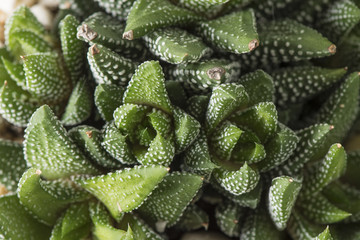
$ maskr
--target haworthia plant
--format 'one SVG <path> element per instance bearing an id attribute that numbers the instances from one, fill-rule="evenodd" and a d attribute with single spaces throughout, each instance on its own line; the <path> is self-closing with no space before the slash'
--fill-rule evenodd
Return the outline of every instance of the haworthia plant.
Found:
<path id="1" fill-rule="evenodd" d="M 41 239 L 61 240 L 98 239 L 141 240 L 145 239 L 168 240 L 183 239 L 193 230 L 203 238 L 206 233 L 247 240 L 318 240 L 358 240 L 360 236 L 359 120 L 360 4 L 358 0 L 61 0 L 52 30 L 43 27 L 28 7 L 20 6 L 7 18 L 5 26 L 5 45 L 0 51 L 0 239 Z M 2 136 L 12 136 L 13 140 L 4 140 Z"/>

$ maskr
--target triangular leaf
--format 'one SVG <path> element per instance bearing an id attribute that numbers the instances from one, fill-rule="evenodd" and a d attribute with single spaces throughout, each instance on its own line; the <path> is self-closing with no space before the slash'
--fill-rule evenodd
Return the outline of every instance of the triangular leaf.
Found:
<path id="1" fill-rule="evenodd" d="M 217 224 L 223 233 L 230 237 L 239 237 L 241 229 L 242 223 L 243 218 L 247 215 L 245 215 L 245 208 L 240 207 L 236 204 L 229 202 L 225 201 L 221 203 L 220 203 L 215 210 L 215 216 L 217 223 Z"/>
<path id="2" fill-rule="evenodd" d="M 118 86 L 111 84 L 100 84 L 96 87 L 95 91 L 94 95 L 95 95 L 94 101 L 97 108 L 102 117 L 105 121 L 109 122 L 114 119 L 113 118 L 113 114 L 116 108 L 120 106 L 122 103 L 123 94 L 125 90 L 123 87 Z"/>

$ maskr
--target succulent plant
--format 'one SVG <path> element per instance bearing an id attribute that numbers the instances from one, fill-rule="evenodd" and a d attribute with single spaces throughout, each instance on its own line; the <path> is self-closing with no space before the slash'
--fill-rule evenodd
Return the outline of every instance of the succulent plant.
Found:
<path id="1" fill-rule="evenodd" d="M 360 180 L 359 176 L 360 144 L 354 141 L 359 133 L 359 54 L 360 2 L 353 0 L 197 0 L 72 0 L 62 2 L 52 31 L 46 30 L 26 7 L 19 7 L 8 19 L 6 25 L 6 47 L 0 49 L 0 115 L 18 127 L 26 127 L 23 142 L 0 139 L 0 239 L 99 239 L 143 240 L 180 239 L 185 233 L 199 231 L 218 232 L 232 239 L 251 240 L 270 239 L 321 240 L 360 239 Z"/>

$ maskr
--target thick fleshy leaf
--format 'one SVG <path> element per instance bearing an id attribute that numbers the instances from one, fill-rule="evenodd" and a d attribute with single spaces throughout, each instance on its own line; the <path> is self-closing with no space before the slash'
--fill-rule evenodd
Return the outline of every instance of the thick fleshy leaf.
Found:
<path id="1" fill-rule="evenodd" d="M 269 203 L 269 212 L 271 217 L 274 222 L 276 227 L 280 230 L 284 230 L 290 217 L 292 209 L 294 205 L 297 198 L 299 192 L 302 186 L 301 182 L 296 179 L 286 176 L 282 176 L 276 178 L 272 180 L 272 183 L 270 188 L 268 197 Z"/>
<path id="2" fill-rule="evenodd" d="M 317 236 L 316 236 L 315 240 L 333 240 L 333 238 L 329 230 L 329 226 L 327 226 L 327 228 L 321 233 Z"/>
<path id="3" fill-rule="evenodd" d="M 307 168 L 304 174 L 304 181 L 302 195 L 307 197 L 311 197 L 311 195 L 320 191 L 327 185 L 333 181 L 337 179 L 344 173 L 346 166 L 346 153 L 343 147 L 339 144 L 333 144 L 330 148 L 324 159 L 316 163 L 312 166 Z"/>
<path id="4" fill-rule="evenodd" d="M 69 96 L 71 89 L 71 82 L 64 65 L 60 60 L 58 54 L 54 53 L 38 53 L 36 54 L 28 55 L 23 58 L 24 62 L 24 69 L 26 77 L 26 82 L 27 90 L 37 97 L 44 101 L 56 103 L 65 99 Z"/>
<path id="5" fill-rule="evenodd" d="M 182 216 L 179 220 L 175 226 L 175 227 L 184 231 L 189 231 L 198 229 L 204 227 L 206 230 L 209 224 L 209 217 L 206 212 L 196 205 L 194 204 L 190 204 L 184 211 Z"/>
<path id="6" fill-rule="evenodd" d="M 160 166 L 136 166 L 133 168 L 127 168 L 104 175 L 83 180 L 80 181 L 81 186 L 91 193 L 104 203 L 114 218 L 119 220 L 121 216 L 124 212 L 129 212 L 139 207 L 168 172 L 167 168 Z"/>
<path id="7" fill-rule="evenodd" d="M 65 126 L 71 125 L 75 125 L 80 123 L 86 120 L 90 116 L 92 109 L 93 103 L 92 94 L 93 94 L 88 82 L 88 81 L 85 77 L 76 83 L 76 84 L 71 94 L 66 107 L 65 111 L 62 116 L 61 120 L 62 124 L 67 125 Z"/>
<path id="8" fill-rule="evenodd" d="M 255 70 L 257 71 L 241 76 L 240 80 L 235 81 L 237 82 L 244 86 L 246 91 L 249 95 L 250 100 L 249 102 L 249 106 L 251 106 L 261 102 L 272 102 L 274 99 L 275 90 L 274 86 L 274 82 L 271 76 L 265 72 L 261 70 Z"/>
<path id="9" fill-rule="evenodd" d="M 100 172 L 95 167 L 90 164 L 86 158 L 70 139 L 65 129 L 56 118 L 50 108 L 46 104 L 37 110 L 36 111 L 31 118 L 26 130 L 24 148 L 25 158 L 28 164 L 42 171 L 43 176 L 48 179 L 55 179 L 63 177 L 66 177 L 77 174 L 96 174 Z"/>
<path id="10" fill-rule="evenodd" d="M 134 73 L 136 68 L 138 64 L 120 55 L 105 47 L 98 44 L 93 44 L 89 49 L 87 55 L 88 60 L 93 75 L 95 79 L 98 84 L 114 84 L 122 86 L 126 86 L 129 81 Z"/>
<path id="11" fill-rule="evenodd" d="M 169 114 L 172 114 L 172 106 L 168 97 L 165 86 L 165 80 L 163 72 L 159 62 L 155 61 L 148 61 L 141 64 L 136 71 L 128 85 L 126 92 L 124 94 L 123 102 L 125 103 L 140 104 L 154 107 L 159 109 Z"/>
<path id="12" fill-rule="evenodd" d="M 127 140 L 127 139 L 126 135 L 123 135 L 117 128 L 113 122 L 110 123 L 106 125 L 102 145 L 110 155 L 119 161 L 124 164 L 132 164 L 136 163 L 136 159 L 135 158 L 130 150 L 130 146 Z"/>
<path id="13" fill-rule="evenodd" d="M 30 169 L 26 171 L 22 177 L 19 182 L 18 191 L 18 196 L 21 204 L 36 218 L 40 221 L 48 225 L 53 225 L 56 221 L 60 215 L 63 210 L 66 209 L 71 200 L 57 199 L 42 188 L 40 181 L 45 181 L 40 178 L 41 171 L 34 168 L 30 168 Z"/>
<path id="14" fill-rule="evenodd" d="M 181 64 L 195 62 L 199 61 L 202 57 L 210 55 L 212 52 L 212 50 L 204 44 L 200 38 L 187 32 L 187 31 L 176 28 L 165 28 L 150 33 L 144 36 L 144 38 L 146 45 L 153 54 L 158 57 L 162 60 L 174 64 Z"/>
<path id="15" fill-rule="evenodd" d="M 309 219 L 317 223 L 322 224 L 329 224 L 338 222 L 350 216 L 351 214 L 347 212 L 340 209 L 331 203 L 329 201 L 325 196 L 320 193 L 317 193 L 306 199 L 300 199 L 297 203 L 297 208 L 301 210 L 302 214 L 303 214 Z"/>
<path id="16" fill-rule="evenodd" d="M 273 72 L 272 75 L 274 79 L 275 86 L 276 92 L 276 104 L 282 107 L 289 107 L 290 104 L 295 104 L 302 103 L 320 93 L 341 79 L 341 77 L 345 75 L 346 69 L 342 68 L 338 69 L 328 69 L 319 67 L 311 66 L 299 66 L 295 67 L 287 68 L 282 68 Z"/>
<path id="17" fill-rule="evenodd" d="M 174 172 L 165 177 L 155 190 L 151 194 L 138 210 L 140 212 L 144 219 L 157 225 L 161 225 L 169 227 L 174 225 L 179 219 L 188 205 L 202 186 L 203 179 L 197 175 L 186 173 Z"/>
<path id="18" fill-rule="evenodd" d="M 65 63 L 69 72 L 73 86 L 80 78 L 81 74 L 83 70 L 84 62 L 84 57 L 83 53 L 84 49 L 84 45 L 82 41 L 78 40 L 76 36 L 77 28 L 80 23 L 76 18 L 76 17 L 71 15 L 67 15 L 59 24 L 60 31 L 61 47 Z"/>
<path id="19" fill-rule="evenodd" d="M 170 72 L 174 78 L 183 83 L 185 89 L 191 92 L 198 93 L 206 93 L 211 92 L 212 88 L 216 87 L 222 83 L 225 83 L 237 80 L 240 73 L 240 64 L 234 61 L 232 62 L 227 60 L 211 59 L 212 60 L 201 61 L 196 63 L 192 63 L 180 65 L 178 65 L 172 70 Z"/>
<path id="20" fill-rule="evenodd" d="M 273 224 L 267 212 L 263 207 L 259 207 L 248 215 L 242 228 L 241 231 L 240 239 L 245 240 L 261 240 L 265 239 L 272 240 L 280 240 L 284 238 L 284 233 L 277 230 Z"/>
<path id="21" fill-rule="evenodd" d="M 89 211 L 89 206 L 87 202 L 84 203 L 74 204 L 69 207 L 66 211 L 61 225 L 61 230 L 62 236 L 64 236 L 75 233 L 77 230 L 89 224 L 91 220 L 90 218 Z"/>
<path id="22" fill-rule="evenodd" d="M 336 89 L 330 96 L 327 101 L 323 104 L 321 108 L 316 114 L 314 118 L 317 123 L 321 123 L 325 122 L 334 126 L 334 128 L 329 134 L 324 144 L 323 143 L 324 150 L 329 147 L 332 143 L 337 142 L 341 142 L 347 134 L 351 127 L 359 111 L 359 102 L 358 104 L 360 82 L 359 78 L 359 74 L 356 72 L 348 76 L 341 86 Z"/>
<path id="23" fill-rule="evenodd" d="M 249 192 L 255 188 L 259 181 L 260 175 L 257 169 L 251 168 L 246 162 L 240 169 L 235 171 L 222 169 L 214 169 L 213 175 L 217 182 L 225 189 L 231 193 L 235 195 L 240 195 Z"/>
<path id="24" fill-rule="evenodd" d="M 261 172 L 264 172 L 272 169 L 286 161 L 292 154 L 296 148 L 299 139 L 293 131 L 285 126 L 281 126 L 279 131 L 275 135 L 275 136 L 268 141 L 265 145 L 266 156 L 265 160 L 257 164 L 258 167 Z"/>
<path id="25" fill-rule="evenodd" d="M 109 122 L 114 119 L 113 118 L 113 114 L 116 108 L 120 106 L 122 103 L 123 94 L 125 90 L 123 87 L 118 86 L 111 84 L 100 84 L 96 87 L 94 95 L 95 98 L 94 100 L 97 108 L 102 117 L 105 121 Z"/>
<path id="26" fill-rule="evenodd" d="M 204 1 L 184 0 L 179 0 L 179 4 L 193 11 L 205 14 L 207 14 L 210 12 L 218 12 L 217 9 L 221 10 L 223 5 L 224 4 L 229 2 L 229 0 L 208 0 Z"/>
<path id="27" fill-rule="evenodd" d="M 55 224 L 52 230 L 50 240 L 75 240 L 82 239 L 86 238 L 89 234 L 91 230 L 91 224 L 89 223 L 85 224 L 87 225 L 79 226 L 81 227 L 74 230 L 74 231 L 69 233 L 65 235 L 62 234 L 62 224 L 66 221 L 69 223 L 68 220 L 66 220 L 65 221 L 64 216 L 63 216 L 59 218 Z M 80 217 L 79 216 L 76 216 L 76 217 Z M 83 217 L 84 216 L 80 216 L 81 217 Z M 72 205 L 75 206 L 77 205 Z M 76 219 L 75 217 L 74 220 Z"/>
<path id="28" fill-rule="evenodd" d="M 299 212 L 295 211 L 293 211 L 288 224 L 287 230 L 291 237 L 296 240 L 314 240 L 314 238 L 320 234 L 321 234 L 323 227 L 317 224 L 315 224 L 311 222 L 302 216 Z"/>
<path id="29" fill-rule="evenodd" d="M 353 151 L 347 152 L 347 157 L 348 155 L 347 162 L 347 166 L 346 171 L 341 179 L 342 179 L 342 181 L 347 183 L 360 189 L 360 177 L 358 173 L 360 172 L 360 150 L 355 150 L 357 151 Z"/>
<path id="30" fill-rule="evenodd" d="M 181 109 L 176 107 L 175 109 L 174 107 L 174 116 L 175 138 L 175 142 L 176 152 L 178 153 L 183 151 L 195 140 L 198 135 L 200 131 L 201 126 L 199 122 L 193 117 Z"/>
<path id="31" fill-rule="evenodd" d="M 242 127 L 249 129 L 255 133 L 258 136 L 262 143 L 266 143 L 277 131 L 277 113 L 276 108 L 274 104 L 270 102 L 263 102 L 259 103 L 252 107 L 243 111 L 234 114 L 228 119 L 236 125 Z"/>
<path id="32" fill-rule="evenodd" d="M 105 9 L 106 12 L 117 18 L 121 20 L 126 20 L 126 19 L 135 0 L 95 0 L 101 7 Z"/>
<path id="33" fill-rule="evenodd" d="M 187 103 L 186 105 L 187 100 L 187 96 L 184 89 L 182 85 L 179 81 L 173 80 L 169 80 L 165 81 L 165 86 L 168 93 L 169 98 L 172 104 L 183 109 L 186 109 Z"/>
<path id="34" fill-rule="evenodd" d="M 176 25 L 180 24 L 180 25 L 193 23 L 201 19 L 200 16 L 186 9 L 181 8 L 174 5 L 168 1 L 164 0 L 136 0 L 133 5 L 128 16 L 127 21 L 126 27 L 124 31 L 123 38 L 131 40 L 141 37 L 154 30 L 158 28 Z"/>
<path id="35" fill-rule="evenodd" d="M 59 8 L 63 10 L 69 10 L 71 13 L 81 17 L 81 18 L 85 18 L 87 17 L 94 12 L 98 12 L 103 10 L 95 1 L 81 0 L 67 0 L 65 1 L 60 1 Z"/>
<path id="36" fill-rule="evenodd" d="M 11 79 L 15 81 L 17 85 L 23 89 L 25 91 L 27 90 L 26 85 L 25 73 L 23 68 L 23 64 L 19 63 L 15 63 L 4 58 L 2 58 L 2 61 L 7 72 L 11 78 Z M 5 78 L 4 80 L 10 80 Z"/>
<path id="37" fill-rule="evenodd" d="M 217 224 L 223 233 L 230 237 L 239 237 L 243 220 L 246 215 L 246 211 L 245 208 L 243 208 L 234 203 L 224 201 L 224 202 L 220 203 L 215 210 L 215 216 Z"/>
<path id="38" fill-rule="evenodd" d="M 195 95 L 191 97 L 190 97 L 187 102 L 187 107 L 186 109 L 188 113 L 194 117 L 201 123 L 203 123 L 204 122 L 206 117 L 206 113 L 210 97 L 206 95 Z"/>
<path id="39" fill-rule="evenodd" d="M 206 124 L 205 124 L 208 134 L 212 132 L 218 125 L 222 121 L 228 117 L 233 113 L 245 107 L 248 102 L 249 97 L 242 85 L 238 85 L 233 83 L 227 84 L 222 84 L 214 88 L 211 96 L 206 114 Z"/>
<path id="40" fill-rule="evenodd" d="M 96 12 L 92 11 L 93 14 L 84 21 L 81 26 L 78 27 L 77 37 L 82 40 L 91 44 L 98 44 L 113 50 L 114 51 L 127 58 L 135 59 L 141 58 L 147 53 L 142 42 L 138 40 L 130 41 L 126 39 L 123 39 L 121 33 L 124 32 L 125 27 L 125 23 L 116 18 L 110 16 L 102 12 Z M 130 0 L 124 0 L 127 1 L 132 1 Z M 103 0 L 100 1 L 104 2 Z"/>
<path id="41" fill-rule="evenodd" d="M 93 127 L 89 126 L 82 125 L 77 127 L 73 128 L 69 131 L 69 135 L 78 147 L 82 149 L 84 153 L 88 156 L 88 159 L 91 159 L 98 165 L 105 168 L 111 169 L 115 168 L 116 169 L 120 168 L 122 165 L 120 162 L 111 157 L 111 155 L 103 148 L 101 144 L 103 140 L 103 136 L 102 132 Z"/>
<path id="42" fill-rule="evenodd" d="M 249 52 L 255 49 L 259 44 L 259 40 L 256 28 L 255 16 L 253 11 L 251 8 L 250 10 L 240 11 L 234 12 L 230 14 L 217 18 L 213 20 L 200 22 L 197 30 L 204 39 L 214 46 L 222 50 L 239 54 Z"/>
<path id="43" fill-rule="evenodd" d="M 51 45 L 45 40 L 44 40 L 43 36 L 39 36 L 38 33 L 32 31 L 27 29 L 18 29 L 14 31 L 13 31 L 11 35 L 12 39 L 18 43 L 22 50 L 22 54 L 26 55 L 29 54 L 33 54 L 43 52 L 43 53 L 47 52 L 51 52 L 53 50 Z"/>
<path id="44" fill-rule="evenodd" d="M 134 240 L 141 239 L 163 240 L 164 240 L 164 238 L 160 236 L 143 221 L 143 220 L 136 216 L 131 214 L 125 214 L 125 215 L 120 223 L 120 227 L 125 228 L 125 227 L 130 226 L 133 232 L 134 236 Z"/>
<path id="45" fill-rule="evenodd" d="M 20 204 L 19 200 L 16 195 L 6 195 L 0 197 L 0 207 L 1 211 L 0 220 L 0 234 L 3 239 L 11 239 L 18 240 L 22 239 L 37 240 L 44 240 L 49 239 L 50 235 L 51 229 L 35 220 L 29 212 Z"/>
<path id="46" fill-rule="evenodd" d="M 1 139 L 0 140 L 0 183 L 8 190 L 6 191 L 16 192 L 17 184 L 26 168 L 27 168 L 23 153 L 23 146 L 21 143 L 13 142 Z"/>

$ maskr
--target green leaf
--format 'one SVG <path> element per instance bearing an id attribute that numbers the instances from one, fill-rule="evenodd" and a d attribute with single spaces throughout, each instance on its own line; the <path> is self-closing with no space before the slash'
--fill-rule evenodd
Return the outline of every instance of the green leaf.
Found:
<path id="1" fill-rule="evenodd" d="M 123 102 L 128 103 L 144 105 L 151 106 L 159 109 L 171 115 L 172 113 L 172 106 L 168 97 L 165 86 L 165 78 L 160 65 L 158 61 L 148 61 L 141 64 L 136 71 L 128 85 L 126 92 L 124 94 Z"/>
<path id="2" fill-rule="evenodd" d="M 54 53 L 36 53 L 38 54 L 27 55 L 24 59 L 24 69 L 26 77 L 26 82 L 27 90 L 35 96 L 40 99 L 44 101 L 56 103 L 61 101 L 65 99 L 69 96 L 71 89 L 71 83 L 64 66 L 61 62 L 58 54 Z"/>
<path id="3" fill-rule="evenodd" d="M 290 217 L 292 209 L 302 186 L 301 181 L 287 176 L 282 176 L 273 179 L 271 185 L 269 192 L 268 199 L 269 203 L 269 212 L 272 219 L 276 226 L 280 230 L 284 230 Z"/>
<path id="4" fill-rule="evenodd" d="M 259 39 L 256 28 L 255 16 L 253 10 L 252 9 L 248 10 L 242 11 L 237 11 L 227 15 L 208 21 L 203 21 L 198 24 L 197 30 L 202 37 L 208 42 L 212 45 L 222 50 L 238 54 L 249 52 L 255 49 L 259 44 Z"/>
<path id="5" fill-rule="evenodd" d="M 204 1 L 184 0 L 179 0 L 179 5 L 183 6 L 193 11 L 201 13 L 206 14 L 213 11 L 217 12 L 218 8 L 222 9 L 221 7 L 226 3 L 230 2 L 232 1 L 226 0 L 210 0 Z"/>
<path id="6" fill-rule="evenodd" d="M 230 202 L 224 201 L 217 206 L 215 210 L 215 216 L 217 224 L 223 233 L 230 237 L 239 237 L 240 235 L 241 228 L 243 219 L 246 215 L 245 214 L 245 208 L 240 207 L 236 204 Z"/>
<path id="7" fill-rule="evenodd" d="M 20 143 L 10 141 L 2 139 L 0 139 L 0 184 L 4 185 L 7 190 L 12 192 L 16 192 L 17 184 L 26 168 L 27 168 L 23 153 L 23 145 Z"/>
<path id="8" fill-rule="evenodd" d="M 191 204 L 184 210 L 183 214 L 175 226 L 175 227 L 184 231 L 189 231 L 198 229 L 204 227 L 206 230 L 209 224 L 209 217 L 206 212 L 196 205 L 195 204 Z"/>
<path id="9" fill-rule="evenodd" d="M 74 230 L 74 232 L 70 232 L 69 234 L 65 235 L 62 234 L 62 225 L 64 222 L 64 218 L 63 216 L 58 219 L 53 228 L 52 231 L 51 235 L 50 240 L 75 240 L 82 239 L 86 238 L 89 234 L 91 230 L 91 224 L 89 223 L 79 228 Z"/>
<path id="10" fill-rule="evenodd" d="M 60 3 L 59 8 L 62 9 L 69 9 L 71 13 L 76 15 L 82 18 L 85 18 L 95 12 L 103 11 L 103 9 L 99 7 L 98 3 L 94 1 L 82 0 L 68 0 L 64 1 L 62 0 Z"/>
<path id="11" fill-rule="evenodd" d="M 106 12 L 119 19 L 120 20 L 126 20 L 126 19 L 135 0 L 95 0 L 99 5 L 100 6 L 105 9 Z"/>
<path id="12" fill-rule="evenodd" d="M 19 29 L 24 29 L 29 30 L 33 32 L 38 35 L 43 36 L 45 35 L 45 30 L 43 26 L 36 18 L 27 6 L 20 6 L 12 13 L 10 17 L 8 17 L 5 26 L 5 41 L 6 45 L 16 58 L 19 59 L 20 56 L 23 55 L 23 52 L 19 42 L 17 40 L 13 35 L 14 32 Z"/>
<path id="13" fill-rule="evenodd" d="M 48 179 L 54 179 L 71 176 L 77 174 L 96 174 L 100 172 L 88 162 L 86 158 L 71 140 L 64 128 L 56 118 L 50 108 L 46 104 L 37 110 L 32 116 L 25 132 L 24 152 L 27 163 L 37 169 L 41 170 L 44 177 Z"/>
<path id="14" fill-rule="evenodd" d="M 165 86 L 168 93 L 169 98 L 172 104 L 179 107 L 183 109 L 186 109 L 186 106 L 187 96 L 184 89 L 182 85 L 179 81 L 173 80 L 166 80 L 165 82 Z"/>
<path id="15" fill-rule="evenodd" d="M 186 111 L 191 115 L 197 120 L 201 123 L 202 123 L 205 121 L 206 113 L 210 97 L 211 96 L 203 95 L 194 95 L 188 99 L 187 104 Z"/>
<path id="16" fill-rule="evenodd" d="M 134 239 L 146 239 L 159 240 L 163 240 L 165 239 L 160 236 L 153 230 L 141 219 L 131 214 L 125 214 L 125 215 L 120 223 L 120 227 L 124 228 L 124 226 L 130 226 L 133 231 L 134 237 Z"/>
<path id="17" fill-rule="evenodd" d="M 45 181 L 40 178 L 41 171 L 34 168 L 31 168 L 26 171 L 22 177 L 19 182 L 18 191 L 18 196 L 21 204 L 35 217 L 40 221 L 48 225 L 54 225 L 62 211 L 66 209 L 71 200 L 64 199 L 57 199 L 42 188 L 40 181 Z"/>
<path id="18" fill-rule="evenodd" d="M 323 227 L 317 224 L 315 224 L 309 221 L 297 211 L 293 211 L 288 224 L 287 229 L 288 232 L 293 239 L 298 240 L 314 240 L 314 239 L 317 235 L 321 234 Z"/>
<path id="19" fill-rule="evenodd" d="M 217 182 L 225 189 L 231 193 L 235 195 L 240 195 L 249 192 L 255 188 L 259 181 L 260 175 L 257 169 L 252 168 L 246 163 L 238 170 L 233 171 L 222 169 L 214 169 L 213 175 Z"/>
<path id="20" fill-rule="evenodd" d="M 143 36 L 150 32 L 159 28 L 171 26 L 176 25 L 181 25 L 190 24 L 201 19 L 200 16 L 188 10 L 178 7 L 174 5 L 168 1 L 164 0 L 136 0 L 133 5 L 128 16 L 125 30 L 124 31 L 123 38 L 130 40 L 132 40 Z"/>
<path id="21" fill-rule="evenodd" d="M 296 148 L 299 139 L 296 135 L 291 129 L 286 127 L 287 126 L 282 125 L 280 130 L 265 144 L 266 157 L 265 160 L 257 164 L 257 166 L 261 172 L 268 171 L 278 166 L 287 160 L 293 153 Z"/>
<path id="22" fill-rule="evenodd" d="M 360 171 L 360 150 L 355 150 L 357 151 L 353 151 L 347 152 L 347 157 L 348 155 L 347 162 L 347 166 L 346 171 L 341 179 L 342 181 L 347 183 L 360 189 L 359 173 Z"/>
<path id="23" fill-rule="evenodd" d="M 10 61 L 2 57 L 2 61 L 7 72 L 11 78 L 11 79 L 15 81 L 15 83 L 25 91 L 27 90 L 26 84 L 25 73 L 23 68 L 23 64 L 18 64 Z M 6 80 L 10 80 L 8 79 L 3 79 Z"/>
<path id="24" fill-rule="evenodd" d="M 174 111 L 174 120 L 175 140 L 175 144 L 176 152 L 179 153 L 183 151 L 191 145 L 191 144 L 196 138 L 200 132 L 201 125 L 200 124 L 196 119 L 181 109 L 175 106 Z"/>
<path id="25" fill-rule="evenodd" d="M 304 173 L 304 181 L 302 195 L 309 197 L 315 193 L 320 191 L 327 185 L 333 181 L 339 178 L 344 172 L 346 168 L 346 153 L 343 147 L 339 144 L 333 144 L 330 148 L 324 159 L 310 167 L 308 167 Z"/>
<path id="26" fill-rule="evenodd" d="M 129 212 L 139 207 L 145 200 L 163 178 L 168 171 L 166 167 L 151 165 L 153 166 L 136 166 L 133 168 L 127 168 L 103 175 L 79 181 L 81 186 L 98 198 L 108 209 L 113 217 L 118 220 L 124 212 Z"/>
<path id="27" fill-rule="evenodd" d="M 117 86 L 113 84 L 99 84 L 96 88 L 95 90 L 94 97 L 95 104 L 101 116 L 105 121 L 109 122 L 114 119 L 113 118 L 113 114 L 116 108 L 120 106 L 122 103 L 123 94 L 125 91 L 124 87 Z"/>
<path id="28" fill-rule="evenodd" d="M 333 236 L 332 238 L 330 231 L 329 230 L 329 226 L 327 226 L 325 230 L 316 237 L 315 240 L 333 240 Z"/>
<path id="29" fill-rule="evenodd" d="M 64 217 L 61 224 L 61 235 L 64 236 L 72 234 L 76 234 L 76 232 L 80 229 L 84 227 L 88 227 L 88 233 L 90 232 L 90 228 L 89 224 L 91 221 L 89 213 L 89 205 L 86 201 L 85 203 L 73 204 L 67 209 L 64 215 Z M 86 234 L 84 237 L 87 236 Z"/>
<path id="30" fill-rule="evenodd" d="M 261 240 L 265 239 L 272 240 L 280 240 L 284 238 L 284 234 L 276 229 L 271 220 L 267 212 L 263 207 L 259 207 L 248 215 L 242 228 L 241 231 L 240 239 L 245 240 Z"/>
<path id="31" fill-rule="evenodd" d="M 272 75 L 273 76 L 276 89 L 276 104 L 282 107 L 289 107 L 289 105 L 294 104 L 303 103 L 307 100 L 322 92 L 341 79 L 346 73 L 346 69 L 342 68 L 336 69 L 330 69 L 312 66 L 298 66 L 296 67 L 282 68 L 273 72 Z"/>
<path id="32" fill-rule="evenodd" d="M 347 134 L 356 118 L 359 111 L 359 106 L 358 102 L 360 81 L 358 72 L 354 72 L 348 76 L 344 82 L 334 91 L 316 114 L 314 118 L 317 123 L 322 123 L 324 122 L 333 125 L 334 129 L 328 135 L 327 139 L 323 145 L 324 149 L 329 147 L 332 143 L 337 142 L 341 142 Z"/>
<path id="33" fill-rule="evenodd" d="M 214 88 L 222 83 L 225 83 L 237 80 L 240 73 L 240 66 L 238 62 L 233 61 L 214 59 L 194 63 L 182 64 L 178 65 L 172 70 L 170 72 L 173 78 L 183 83 L 185 89 L 195 93 L 208 93 Z"/>
<path id="34" fill-rule="evenodd" d="M 53 51 L 52 46 L 42 37 L 44 36 L 39 36 L 38 33 L 25 29 L 18 29 L 12 33 L 12 38 L 18 43 L 22 50 L 22 54 L 25 55 L 38 53 L 42 53 L 49 52 Z"/>
<path id="35" fill-rule="evenodd" d="M 322 224 L 329 224 L 338 222 L 350 216 L 351 214 L 347 212 L 340 209 L 334 205 L 322 194 L 318 193 L 313 195 L 306 199 L 301 199 L 297 202 L 297 206 L 306 217 L 311 220 L 317 223 Z"/>
<path id="36" fill-rule="evenodd" d="M 64 112 L 61 119 L 62 124 L 66 125 L 66 126 L 79 124 L 89 118 L 92 110 L 93 103 L 92 94 L 93 94 L 88 82 L 88 80 L 84 77 L 77 82 L 71 94 Z"/>
<path id="37" fill-rule="evenodd" d="M 272 102 L 274 99 L 274 95 L 275 91 L 273 78 L 265 72 L 261 70 L 257 70 L 254 72 L 252 72 L 242 76 L 241 77 L 240 79 L 235 82 L 237 82 L 244 86 L 246 91 L 250 97 L 249 106 L 252 106 L 261 102 Z"/>
<path id="38" fill-rule="evenodd" d="M 129 81 L 137 68 L 138 64 L 122 56 L 103 46 L 97 44 L 93 44 L 89 49 L 87 55 L 88 60 L 93 75 L 95 79 L 98 84 L 114 84 L 122 86 L 126 86 Z"/>
<path id="39" fill-rule="evenodd" d="M 33 98 L 30 94 L 19 87 L 12 81 L 6 81 L 0 90 L 0 113 L 6 120 L 15 125 L 23 127 L 26 127 L 29 120 L 38 107 L 40 107 L 36 99 Z"/>
<path id="40" fill-rule="evenodd" d="M 99 166 L 109 169 L 115 168 L 116 169 L 120 168 L 122 165 L 120 162 L 112 158 L 108 152 L 103 148 L 101 144 L 103 140 L 103 136 L 102 132 L 93 127 L 89 126 L 82 125 L 71 129 L 68 134 L 78 147 L 82 149 L 84 153 L 88 156 L 88 159 L 91 159 Z"/>
<path id="41" fill-rule="evenodd" d="M 102 12 L 95 12 L 92 10 L 93 14 L 84 21 L 81 26 L 78 27 L 77 37 L 82 40 L 91 44 L 98 44 L 110 49 L 123 56 L 127 58 L 136 59 L 143 58 L 148 52 L 144 49 L 144 45 L 141 40 L 136 40 L 130 41 L 126 39 L 123 39 L 120 33 L 124 32 L 125 27 L 125 23 L 116 18 L 110 16 Z"/>
<path id="42" fill-rule="evenodd" d="M 83 56 L 84 49 L 84 43 L 77 39 L 76 35 L 77 31 L 77 28 L 80 23 L 74 15 L 68 15 L 63 18 L 59 24 L 60 31 L 61 47 L 65 63 L 70 74 L 73 86 L 79 80 L 83 71 L 84 63 L 84 54 Z"/>
<path id="43" fill-rule="evenodd" d="M 117 128 L 113 122 L 111 122 L 105 126 L 105 131 L 103 139 L 102 145 L 111 156 L 119 161 L 124 164 L 132 164 L 137 163 L 136 159 L 135 158 L 130 150 L 130 146 L 127 140 L 127 136 L 122 134 Z"/>
<path id="44" fill-rule="evenodd" d="M 157 30 L 148 34 L 144 38 L 145 42 L 151 53 L 158 57 L 162 60 L 174 64 L 181 64 L 195 62 L 199 61 L 202 57 L 211 55 L 212 50 L 204 44 L 200 38 L 185 31 L 178 28 L 166 28 L 164 29 Z"/>
<path id="45" fill-rule="evenodd" d="M 222 121 L 228 117 L 233 113 L 243 108 L 247 105 L 249 97 L 245 90 L 243 86 L 232 83 L 222 84 L 214 88 L 211 96 L 206 114 L 206 119 L 205 126 L 209 135 L 219 124 Z"/>
<path id="46" fill-rule="evenodd" d="M 138 210 L 146 221 L 159 225 L 163 222 L 166 227 L 171 227 L 177 222 L 178 222 L 184 211 L 201 187 L 203 180 L 200 176 L 188 173 L 174 172 L 166 176 L 165 176 L 163 180 L 142 205 Z"/>
<path id="47" fill-rule="evenodd" d="M 9 239 L 20 240 L 24 239 L 35 240 L 44 240 L 49 239 L 51 229 L 35 220 L 20 203 L 16 195 L 6 195 L 0 197 L 0 207 L 1 211 L 0 220 L 0 233 L 3 239 Z"/>

